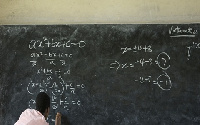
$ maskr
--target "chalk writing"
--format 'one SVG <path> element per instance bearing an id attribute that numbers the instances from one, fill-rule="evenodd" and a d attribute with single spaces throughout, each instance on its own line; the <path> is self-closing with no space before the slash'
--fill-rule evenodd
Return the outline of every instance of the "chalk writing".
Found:
<path id="1" fill-rule="evenodd" d="M 76 105 L 80 106 L 81 105 L 81 101 L 79 100 L 73 100 L 69 101 L 67 98 L 67 97 L 63 100 L 61 99 L 57 100 L 57 96 L 53 95 L 51 97 L 51 106 L 53 110 L 58 109 L 58 107 L 62 106 L 64 109 L 69 110 L 70 105 Z M 35 108 L 36 101 L 32 99 L 29 101 L 29 108 Z"/>
<path id="2" fill-rule="evenodd" d="M 138 60 L 131 62 L 133 63 L 119 63 L 121 62 L 114 60 L 116 61 L 110 64 L 110 69 L 116 69 L 116 71 L 120 69 L 132 68 L 136 67 L 137 64 L 140 64 L 142 67 L 146 65 L 152 65 L 152 59 L 150 58 L 146 60 L 143 58 Z"/>
<path id="3" fill-rule="evenodd" d="M 143 45 L 145 46 L 140 45 L 136 45 L 133 47 L 125 47 L 120 49 L 124 52 L 121 53 L 123 54 L 129 51 L 136 52 L 144 51 L 145 52 L 152 52 L 152 50 L 151 45 Z"/>
<path id="4" fill-rule="evenodd" d="M 29 108 L 35 108 L 36 101 L 32 99 L 29 101 Z"/>
<path id="5" fill-rule="evenodd" d="M 64 40 L 58 40 L 58 41 L 52 38 L 50 39 L 46 38 L 48 37 L 43 37 L 42 40 L 31 40 L 29 43 L 29 49 L 33 50 L 31 49 L 46 48 L 69 48 L 73 46 L 79 46 L 77 47 L 81 48 L 85 47 L 86 43 L 87 42 L 82 41 L 72 42 L 69 40 L 68 41 Z"/>
<path id="6" fill-rule="evenodd" d="M 158 81 L 153 83 L 156 84 L 163 90 L 170 90 L 172 86 L 171 80 L 169 76 L 165 71 L 164 74 L 160 75 L 157 79 L 157 80 Z"/>
<path id="7" fill-rule="evenodd" d="M 170 56 L 165 52 L 160 53 L 157 57 L 157 60 L 155 60 L 156 63 L 161 69 L 166 70 L 170 67 Z"/>
<path id="8" fill-rule="evenodd" d="M 151 76 L 146 76 L 148 77 L 139 77 L 139 79 L 135 79 L 135 82 L 145 83 L 146 82 L 151 82 Z"/>
<path id="9" fill-rule="evenodd" d="M 35 60 L 31 60 L 30 63 L 32 63 L 32 67 L 36 66 L 37 65 L 37 61 Z"/>
<path id="10" fill-rule="evenodd" d="M 146 58 L 136 59 L 131 62 L 121 62 L 117 60 L 112 60 L 115 62 L 111 62 L 109 66 L 110 69 L 115 69 L 116 71 L 125 69 L 138 67 L 139 65 L 143 67 L 146 66 L 150 66 L 155 63 L 161 69 L 165 71 L 163 74 L 157 77 L 157 80 L 152 80 L 152 78 L 151 76 L 143 77 L 139 77 L 139 79 L 135 79 L 135 82 L 144 83 L 146 82 L 151 83 L 158 85 L 161 90 L 170 90 L 172 86 L 172 84 L 169 75 L 165 72 L 170 66 L 170 57 L 166 52 L 162 52 L 160 53 L 159 53 L 156 59 L 150 58 L 144 59 Z M 152 52 L 151 45 L 146 46 L 146 44 L 143 48 L 143 46 L 136 46 L 133 48 L 129 47 L 121 48 L 122 52 L 123 50 L 122 55 L 123 55 L 129 51 L 136 52 L 134 53 L 140 52 L 144 52 L 144 53 L 148 52 Z M 200 44 L 196 44 L 197 48 L 198 48 Z M 182 32 L 180 31 L 178 30 L 178 32 Z M 175 32 L 177 29 L 174 31 Z M 171 34 L 171 31 L 170 32 Z"/>
<path id="11" fill-rule="evenodd" d="M 35 92 L 39 92 L 37 93 L 42 92 L 47 92 L 47 88 L 46 90 L 47 86 L 46 88 L 47 83 L 43 80 L 42 82 L 33 82 L 31 79 L 27 87 L 27 89 L 28 93 L 33 95 Z"/>
<path id="12" fill-rule="evenodd" d="M 45 68 L 41 67 L 41 68 L 37 70 L 37 74 L 44 74 L 48 76 L 53 76 L 54 75 L 61 76 L 62 74 L 66 75 L 67 73 L 69 76 L 70 72 L 70 69 L 64 69 L 66 70 L 62 69 L 57 69 L 57 70 L 49 68 Z"/>
<path id="13" fill-rule="evenodd" d="M 73 41 L 68 40 L 65 38 L 60 38 L 60 40 L 52 38 L 42 37 L 42 39 L 35 40 L 31 40 L 29 43 L 28 48 L 32 51 L 30 55 L 30 59 L 29 62 L 31 63 L 32 67 L 36 72 L 36 75 L 41 76 L 43 76 L 42 79 L 31 78 L 30 81 L 27 86 L 27 91 L 30 95 L 34 95 L 36 93 L 42 92 L 46 92 L 50 93 L 51 101 L 51 106 L 54 110 L 58 109 L 62 107 L 67 110 L 69 110 L 71 106 L 76 105 L 80 106 L 82 102 L 78 99 L 74 99 L 69 96 L 75 96 L 77 91 L 85 88 L 85 84 L 78 84 L 68 80 L 67 82 L 62 78 L 64 78 L 71 75 L 70 63 L 75 55 L 71 53 L 60 52 L 60 49 L 69 49 L 74 46 L 76 47 L 83 48 L 86 46 L 86 42 L 82 41 Z M 35 104 L 35 100 L 31 99 L 29 102 L 29 106 L 30 108 L 34 108 Z M 47 47 L 50 50 L 46 51 Z M 68 96 L 70 97 L 66 97 L 66 93 Z M 51 120 L 54 121 L 54 119 Z"/>
<path id="14" fill-rule="evenodd" d="M 184 29 L 178 26 L 174 27 L 175 26 L 171 26 L 170 30 L 169 28 L 169 33 L 170 37 L 196 37 L 194 36 L 199 33 L 198 32 L 196 29 L 189 27 Z"/>
<path id="15" fill-rule="evenodd" d="M 200 49 L 200 43 L 194 42 L 192 42 L 192 45 L 187 46 L 187 60 L 189 60 L 192 52 L 192 49 Z"/>
<path id="16" fill-rule="evenodd" d="M 55 105 L 52 106 L 52 108 L 58 107 L 56 105 L 59 105 L 56 102 L 57 101 L 57 96 L 60 96 L 64 94 L 62 93 L 67 93 L 76 94 L 76 89 L 84 89 L 85 87 L 85 85 L 83 84 L 76 84 L 70 81 L 66 82 L 60 77 L 60 81 L 58 82 L 53 82 L 49 80 L 44 80 L 41 82 L 33 82 L 31 79 L 30 82 L 27 87 L 27 90 L 29 94 L 33 95 L 34 93 L 43 92 L 48 92 L 48 91 L 52 93 L 52 103 Z M 71 104 L 77 103 L 75 104 L 80 105 L 80 101 L 76 102 L 74 102 Z M 33 100 L 32 102 L 29 103 L 32 104 L 33 104 Z M 54 103 L 55 103 L 57 104 L 55 104 Z"/>
<path id="17" fill-rule="evenodd" d="M 139 77 L 139 79 L 135 79 L 135 82 L 138 82 L 143 84 L 144 83 L 151 83 L 157 85 L 158 85 L 158 87 L 162 90 L 170 90 L 172 86 L 172 84 L 171 80 L 169 76 L 165 71 L 164 73 L 158 76 L 156 80 L 154 80 L 153 81 L 152 76 L 143 77 Z"/>
<path id="18" fill-rule="evenodd" d="M 142 67 L 146 66 L 150 66 L 155 62 L 161 69 L 166 70 L 170 67 L 170 56 L 165 52 L 160 53 L 157 57 L 156 60 L 152 61 L 154 60 L 151 58 L 145 60 L 144 58 L 136 60 L 130 63 L 126 62 L 124 63 L 120 63 L 120 62 L 116 60 L 110 64 L 110 69 L 116 69 L 116 71 L 120 69 L 133 68 L 137 66 L 138 64 L 142 66 Z"/>
<path id="19" fill-rule="evenodd" d="M 47 58 L 44 60 L 48 63 L 47 64 L 56 66 L 57 65 L 67 66 L 66 60 L 62 59 L 63 60 L 59 59 L 61 60 L 53 58 Z M 30 63 L 32 64 L 32 68 L 33 67 L 37 65 L 37 59 L 34 59 L 30 60 Z"/>
<path id="20" fill-rule="evenodd" d="M 57 58 L 55 57 L 62 58 L 72 58 L 72 54 L 71 53 L 67 54 L 69 53 L 64 53 L 50 52 L 46 53 L 40 52 L 39 53 L 35 52 L 33 53 L 31 53 L 30 57 L 35 58 L 43 57 L 46 58 Z"/>

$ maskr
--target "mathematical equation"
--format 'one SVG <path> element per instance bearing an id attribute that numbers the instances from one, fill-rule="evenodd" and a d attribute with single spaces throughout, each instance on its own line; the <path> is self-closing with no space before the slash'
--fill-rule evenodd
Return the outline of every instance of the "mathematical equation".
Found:
<path id="1" fill-rule="evenodd" d="M 196 37 L 194 36 L 198 34 L 198 32 L 196 29 L 189 27 L 184 29 L 178 26 L 173 27 L 175 26 L 171 26 L 170 30 L 169 28 L 169 33 L 170 37 Z"/>
<path id="2" fill-rule="evenodd" d="M 51 105 L 52 109 L 56 110 L 59 106 L 61 106 L 65 108 L 63 109 L 69 110 L 69 105 L 81 105 L 81 104 L 80 100 L 76 100 L 68 101 L 70 100 L 66 97 L 65 99 L 58 99 L 58 97 L 54 95 L 52 95 L 51 100 Z M 35 108 L 36 101 L 32 99 L 29 101 L 29 108 Z M 52 121 L 54 120 L 53 118 Z"/>
<path id="3" fill-rule="evenodd" d="M 159 54 L 155 60 L 154 60 L 151 58 L 145 60 L 144 58 L 136 60 L 130 63 L 120 63 L 120 62 L 115 60 L 115 61 L 110 64 L 110 69 L 116 69 L 116 71 L 120 69 L 133 68 L 137 66 L 137 65 L 141 65 L 142 67 L 146 66 L 150 66 L 154 63 L 158 65 L 161 69 L 166 70 L 170 67 L 170 57 L 167 53 L 163 52 Z"/>
<path id="4" fill-rule="evenodd" d="M 79 84 L 74 82 L 69 79 L 65 80 L 62 78 L 66 78 L 66 75 L 70 75 L 71 73 L 70 64 L 72 60 L 75 56 L 74 53 L 66 52 L 64 50 L 69 51 L 70 47 L 74 47 L 83 48 L 86 46 L 86 42 L 82 41 L 73 42 L 69 40 L 68 40 L 64 37 L 62 37 L 58 40 L 52 38 L 42 37 L 42 39 L 40 40 L 31 40 L 29 43 L 28 48 L 32 51 L 30 55 L 30 59 L 29 61 L 32 67 L 35 72 L 35 76 L 31 78 L 30 77 L 30 82 L 28 84 L 26 89 L 29 94 L 34 96 L 34 94 L 41 92 L 43 92 L 50 93 L 51 103 L 51 108 L 55 110 L 60 108 L 61 107 L 62 107 L 66 110 L 70 110 L 70 107 L 74 105 L 80 106 L 81 105 L 81 101 L 75 97 L 77 91 L 80 91 L 85 88 L 85 84 Z M 29 105 L 30 109 L 35 107 L 35 100 L 30 98 Z M 62 47 L 63 49 L 62 53 L 60 50 Z M 55 118 L 50 120 L 55 121 Z M 38 77 L 42 77 L 39 80 Z M 47 50 L 48 47 L 48 52 Z"/>
<path id="5" fill-rule="evenodd" d="M 63 106 L 61 103 L 69 105 L 70 103 L 70 102 L 66 100 L 64 101 L 63 102 L 61 98 L 58 98 L 64 94 L 62 93 L 67 93 L 76 94 L 76 90 L 79 89 L 84 89 L 85 87 L 85 85 L 83 84 L 76 84 L 70 81 L 66 82 L 60 77 L 60 81 L 56 82 L 55 82 L 48 80 L 44 80 L 41 82 L 33 82 L 31 79 L 27 87 L 27 90 L 29 94 L 33 95 L 35 93 L 44 92 L 48 92 L 52 93 L 52 108 L 57 110 L 58 106 Z M 79 99 L 78 102 L 72 101 L 71 104 L 76 105 L 74 104 L 80 105 L 81 103 Z M 34 101 L 35 100 L 31 99 L 33 101 L 29 102 L 30 109 L 32 105 Z M 57 102 L 58 102 L 57 97 L 59 100 L 59 103 L 54 103 Z M 68 107 L 65 105 L 64 108 Z M 67 98 L 66 96 L 65 99 Z M 68 108 L 67 110 L 69 110 Z"/>
<path id="6" fill-rule="evenodd" d="M 69 41 L 71 40 L 66 40 L 66 38 L 61 38 L 61 40 L 58 40 L 58 41 L 52 38 L 53 39 L 48 39 L 47 37 L 43 37 L 42 40 L 31 40 L 29 43 L 29 49 L 33 50 L 31 49 L 46 48 L 69 48 L 73 46 L 79 46 L 77 47 L 81 48 L 85 47 L 86 43 L 87 42 L 82 41 L 74 42 Z"/>
<path id="7" fill-rule="evenodd" d="M 70 65 L 69 68 L 65 69 L 57 69 L 57 70 L 50 68 L 44 68 L 42 67 L 37 70 L 37 74 L 44 74 L 49 77 L 47 77 L 48 79 L 48 80 L 53 78 L 51 77 L 55 75 L 59 77 L 62 75 L 64 75 L 68 74 L 69 75 L 71 70 L 70 69 Z"/>
<path id="8" fill-rule="evenodd" d="M 61 60 L 60 60 L 53 58 L 48 58 L 44 60 L 48 63 L 45 64 L 54 65 L 54 66 L 59 65 L 65 66 L 70 65 L 66 63 L 67 61 L 63 59 Z M 32 65 L 32 67 L 36 66 L 38 61 L 36 59 L 34 60 L 30 60 L 30 62 Z"/>
<path id="9" fill-rule="evenodd" d="M 146 66 L 151 66 L 152 64 L 156 64 L 164 73 L 158 76 L 157 79 L 153 80 L 152 77 L 152 76 L 143 77 L 139 77 L 139 79 L 135 79 L 135 82 L 144 83 L 151 83 L 157 85 L 162 90 L 170 90 L 172 86 L 172 84 L 171 80 L 169 76 L 166 72 L 167 69 L 170 68 L 170 56 L 165 52 L 160 52 L 155 59 L 151 58 L 146 58 L 135 59 L 134 57 L 134 61 L 128 62 L 121 62 L 117 60 L 115 60 L 109 64 L 109 68 L 111 69 L 115 69 L 115 71 L 123 70 L 128 69 L 135 68 L 139 66 L 143 67 Z M 146 45 L 142 46 L 140 45 L 135 45 L 133 48 L 129 47 L 121 48 L 122 52 L 122 55 L 125 56 L 124 54 L 128 52 L 132 52 L 136 53 L 140 52 L 147 53 L 147 52 L 149 53 L 153 52 L 151 45 Z M 111 60 L 113 60 L 112 58 Z"/>
<path id="10" fill-rule="evenodd" d="M 123 54 L 130 51 L 135 53 L 138 52 L 152 52 L 152 50 L 151 45 L 143 45 L 145 46 L 140 45 L 136 45 L 133 47 L 124 47 L 120 49 L 124 52 L 121 53 Z"/>
<path id="11" fill-rule="evenodd" d="M 132 63 L 119 63 L 121 62 L 114 60 L 116 61 L 110 64 L 110 69 L 116 69 L 116 71 L 120 69 L 132 68 L 136 67 L 137 64 L 139 64 L 143 67 L 145 65 L 152 65 L 152 59 L 150 58 L 147 60 L 146 61 L 143 57 L 143 59 L 137 60 Z"/>
<path id="12" fill-rule="evenodd" d="M 84 89 L 85 87 L 85 85 L 83 84 L 79 85 L 81 84 L 75 84 L 69 81 L 70 82 L 65 82 L 60 76 L 60 80 L 59 82 L 55 82 L 48 80 L 44 80 L 40 82 L 33 82 L 32 79 L 30 81 L 27 87 L 27 89 L 28 93 L 33 95 L 36 92 L 48 92 L 46 91 L 51 90 L 54 95 L 62 95 L 66 90 L 66 92 L 69 91 L 73 94 L 77 94 L 75 92 L 76 89 Z"/>
<path id="13" fill-rule="evenodd" d="M 135 79 L 135 82 L 138 82 L 142 84 L 145 83 L 151 83 L 155 85 L 158 85 L 159 88 L 163 90 L 170 90 L 172 86 L 172 84 L 171 80 L 169 76 L 165 71 L 164 73 L 158 76 L 157 79 L 153 80 L 152 77 L 153 76 L 141 77 L 137 78 L 139 79 Z"/>
<path id="14" fill-rule="evenodd" d="M 60 58 L 72 58 L 72 55 L 74 54 L 69 53 L 71 54 L 66 53 L 62 53 L 52 52 L 45 53 L 41 52 L 38 53 L 36 52 L 32 53 L 31 53 L 30 57 L 35 58 L 43 57 L 44 58 L 57 58 L 55 57 Z"/>

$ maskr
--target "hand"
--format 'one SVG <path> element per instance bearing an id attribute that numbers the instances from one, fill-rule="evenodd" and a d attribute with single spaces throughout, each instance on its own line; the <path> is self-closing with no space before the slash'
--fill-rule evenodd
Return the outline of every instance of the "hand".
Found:
<path id="1" fill-rule="evenodd" d="M 57 113 L 56 116 L 55 121 L 55 125 L 61 125 L 61 116 L 63 116 L 59 113 Z"/>

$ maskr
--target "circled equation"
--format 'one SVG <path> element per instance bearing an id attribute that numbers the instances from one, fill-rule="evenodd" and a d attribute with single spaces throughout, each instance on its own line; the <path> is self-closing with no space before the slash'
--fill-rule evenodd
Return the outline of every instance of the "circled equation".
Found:
<path id="1" fill-rule="evenodd" d="M 172 83 L 170 78 L 167 73 L 165 73 L 161 75 L 157 78 L 157 82 L 153 84 L 157 84 L 159 87 L 160 88 L 163 90 L 170 90 L 172 86 Z"/>
<path id="2" fill-rule="evenodd" d="M 31 79 L 27 87 L 27 89 L 28 93 L 32 95 L 35 93 L 43 92 L 47 92 L 47 88 L 46 84 L 44 80 L 41 82 L 33 82 Z"/>
<path id="3" fill-rule="evenodd" d="M 171 90 L 172 86 L 172 84 L 171 80 L 169 76 L 165 71 L 164 73 L 160 75 L 155 79 L 157 80 L 153 80 L 152 77 L 153 76 L 141 77 L 137 78 L 139 79 L 135 79 L 135 82 L 138 82 L 142 84 L 147 83 L 151 83 L 155 85 L 159 85 L 157 86 L 162 90 Z"/>
<path id="4" fill-rule="evenodd" d="M 160 68 L 163 70 L 167 70 L 170 66 L 170 56 L 165 52 L 163 52 L 158 55 L 156 60 L 155 61 L 156 63 L 159 67 Z"/>

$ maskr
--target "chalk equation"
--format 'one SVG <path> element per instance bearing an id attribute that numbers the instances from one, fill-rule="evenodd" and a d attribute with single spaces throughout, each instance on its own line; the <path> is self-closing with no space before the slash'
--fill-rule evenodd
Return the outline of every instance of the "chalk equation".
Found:
<path id="1" fill-rule="evenodd" d="M 172 84 L 171 80 L 169 76 L 166 72 L 166 70 L 170 68 L 170 56 L 165 52 L 160 52 L 155 59 L 151 57 L 146 58 L 142 58 L 136 59 L 138 58 L 133 58 L 133 61 L 129 62 L 123 62 L 118 60 L 110 59 L 108 60 L 113 60 L 113 62 L 109 63 L 109 68 L 111 69 L 115 69 L 116 72 L 119 71 L 123 70 L 128 69 L 138 68 L 138 66 L 144 67 L 148 67 L 153 65 L 154 64 L 158 66 L 164 73 L 158 76 L 156 80 L 154 80 L 153 81 L 152 76 L 144 77 L 139 77 L 139 79 L 135 79 L 135 82 L 144 83 L 148 82 L 156 85 L 162 90 L 170 90 L 172 86 Z M 133 46 L 135 47 L 127 47 L 121 48 L 122 52 L 122 55 L 125 56 L 125 53 L 130 52 L 137 53 L 141 52 L 142 53 L 152 53 L 153 51 L 151 45 L 142 45 L 144 46 L 138 45 Z M 174 33 L 176 31 L 175 29 Z"/>
<path id="2" fill-rule="evenodd" d="M 48 58 L 57 58 L 55 57 L 60 58 L 72 58 L 73 56 L 73 54 L 69 53 L 65 53 L 51 52 L 46 53 L 40 52 L 36 53 L 38 52 L 35 52 L 31 53 L 30 57 L 35 58 L 41 58 L 39 57 Z"/>
<path id="3" fill-rule="evenodd" d="M 62 75 L 66 75 L 66 74 L 70 75 L 70 70 L 71 72 L 70 67 L 70 66 L 69 64 L 69 68 L 63 69 L 59 69 L 45 68 L 42 67 L 37 70 L 37 74 L 45 74 L 47 76 L 56 76 L 60 77 Z"/>
<path id="4" fill-rule="evenodd" d="M 195 29 L 191 27 L 185 28 L 184 28 L 177 26 L 171 26 L 170 30 L 169 28 L 169 33 L 170 37 L 195 37 L 198 33 L 199 32 Z"/>
<path id="5" fill-rule="evenodd" d="M 87 42 L 80 40 L 82 41 L 73 42 L 69 40 L 63 39 L 61 37 L 61 40 L 58 40 L 58 41 L 52 38 L 50 39 L 46 37 L 43 37 L 42 40 L 31 40 L 29 43 L 29 49 L 31 49 L 32 51 L 32 49 L 47 48 L 69 48 L 73 46 L 79 46 L 77 47 L 81 48 L 85 47 L 86 43 Z"/>
<path id="6" fill-rule="evenodd" d="M 150 66 L 154 63 L 158 65 L 160 69 L 161 68 L 163 70 L 167 70 L 170 66 L 170 56 L 165 52 L 163 52 L 159 54 L 155 60 L 154 60 L 151 58 L 146 59 L 142 58 L 143 59 L 137 59 L 134 61 L 130 63 L 120 63 L 120 62 L 116 60 L 110 64 L 110 69 L 115 69 L 116 71 L 120 69 L 134 68 L 135 67 L 139 65 L 143 67 L 146 66 Z"/>
<path id="7" fill-rule="evenodd" d="M 141 65 L 143 67 L 145 65 L 152 65 L 152 59 L 150 58 L 146 60 L 143 58 L 138 60 L 131 62 L 133 63 L 120 63 L 120 62 L 116 60 L 110 64 L 110 69 L 116 69 L 116 71 L 120 69 L 132 68 L 136 67 L 137 64 Z"/>
<path id="8" fill-rule="evenodd" d="M 77 99 L 72 99 L 71 101 L 68 97 L 62 98 L 64 99 L 60 98 L 60 96 L 53 95 L 49 98 L 51 98 L 50 101 L 51 99 L 51 103 L 50 105 L 53 110 L 57 110 L 59 107 L 63 107 L 64 109 L 68 111 L 71 109 L 68 109 L 72 106 L 79 106 L 81 105 L 81 101 Z M 31 99 L 28 104 L 29 108 L 35 109 L 36 101 L 33 99 Z M 55 117 L 54 115 L 52 119 L 51 115 L 52 116 L 50 113 L 47 120 L 49 120 L 53 122 L 55 122 Z"/>
<path id="9" fill-rule="evenodd" d="M 143 45 L 145 46 L 140 45 L 136 45 L 133 47 L 124 47 L 120 49 L 123 51 L 122 54 L 129 52 L 129 51 L 134 53 L 141 52 L 152 52 L 152 48 L 151 45 Z"/>
<path id="10" fill-rule="evenodd" d="M 57 109 L 59 108 L 57 107 L 62 107 L 67 110 L 69 110 L 70 105 L 76 105 L 80 106 L 81 105 L 81 101 L 79 100 L 73 100 L 69 101 L 69 99 L 67 97 L 63 99 L 58 99 L 58 97 L 54 95 L 52 95 L 51 98 L 51 105 L 52 109 L 56 110 Z M 29 108 L 35 108 L 36 101 L 33 99 L 32 98 L 29 102 Z"/>
<path id="11" fill-rule="evenodd" d="M 48 58 L 44 60 L 48 63 L 47 64 L 56 66 L 57 65 L 67 66 L 69 64 L 65 63 L 68 61 L 61 59 L 63 60 L 59 60 L 52 58 Z M 32 65 L 32 67 L 36 66 L 38 61 L 36 60 L 30 60 L 30 62 Z M 70 68 L 70 65 L 69 66 Z"/>
<path id="12" fill-rule="evenodd" d="M 33 96 L 37 93 L 41 92 L 45 92 L 50 94 L 51 102 L 51 108 L 55 110 L 58 109 L 63 108 L 66 110 L 70 110 L 70 107 L 74 105 L 80 106 L 81 105 L 81 101 L 77 98 L 76 97 L 76 92 L 81 90 L 85 88 L 85 84 L 79 84 L 74 82 L 69 79 L 65 80 L 71 75 L 71 62 L 75 56 L 74 53 L 69 52 L 71 47 L 74 47 L 83 48 L 86 46 L 86 42 L 81 40 L 79 41 L 75 41 L 67 40 L 67 38 L 63 37 L 59 39 L 55 38 L 56 39 L 52 38 L 42 37 L 42 39 L 35 40 L 31 40 L 28 45 L 28 48 L 31 50 L 29 63 L 32 67 L 33 71 L 35 71 L 35 76 L 31 77 L 29 82 L 26 88 L 28 93 L 29 94 Z M 30 99 L 29 104 L 28 104 L 30 108 L 35 108 L 35 101 L 34 99 Z M 55 119 L 50 119 L 51 121 L 55 121 Z M 63 51 L 59 50 L 62 49 Z"/>
<path id="13" fill-rule="evenodd" d="M 31 80 L 30 81 L 27 87 L 27 92 L 32 95 L 36 93 L 43 92 L 49 92 L 53 95 L 51 96 L 61 96 L 64 94 L 62 93 L 67 93 L 76 94 L 76 90 L 80 89 L 84 89 L 85 87 L 85 85 L 83 84 L 76 84 L 70 81 L 66 82 L 60 77 L 60 80 L 58 81 L 44 80 L 40 82 L 35 82 Z M 78 104 L 80 105 L 80 100 Z M 55 97 L 54 100 L 56 99 Z M 32 100 L 31 102 L 33 102 Z"/>
<path id="14" fill-rule="evenodd" d="M 171 80 L 169 76 L 165 71 L 164 73 L 158 76 L 157 79 L 154 80 L 153 81 L 152 76 L 142 77 L 137 78 L 139 79 L 135 79 L 135 82 L 138 82 L 142 84 L 145 83 L 151 83 L 155 85 L 159 85 L 157 86 L 162 90 L 170 90 L 172 86 L 172 84 Z"/>
<path id="15" fill-rule="evenodd" d="M 58 65 L 66 66 L 67 64 L 66 62 L 69 60 L 65 58 L 69 57 L 67 58 L 72 58 L 72 54 L 55 53 L 48 52 L 48 54 L 42 53 L 44 52 L 38 52 L 40 53 L 33 52 L 35 53 L 31 53 L 30 57 L 33 59 L 29 61 L 31 62 L 29 63 L 32 63 L 32 67 L 36 66 L 37 65 L 37 61 L 39 58 L 43 58 L 46 62 L 47 60 L 47 63 L 51 65 L 55 65 L 60 64 Z"/>

